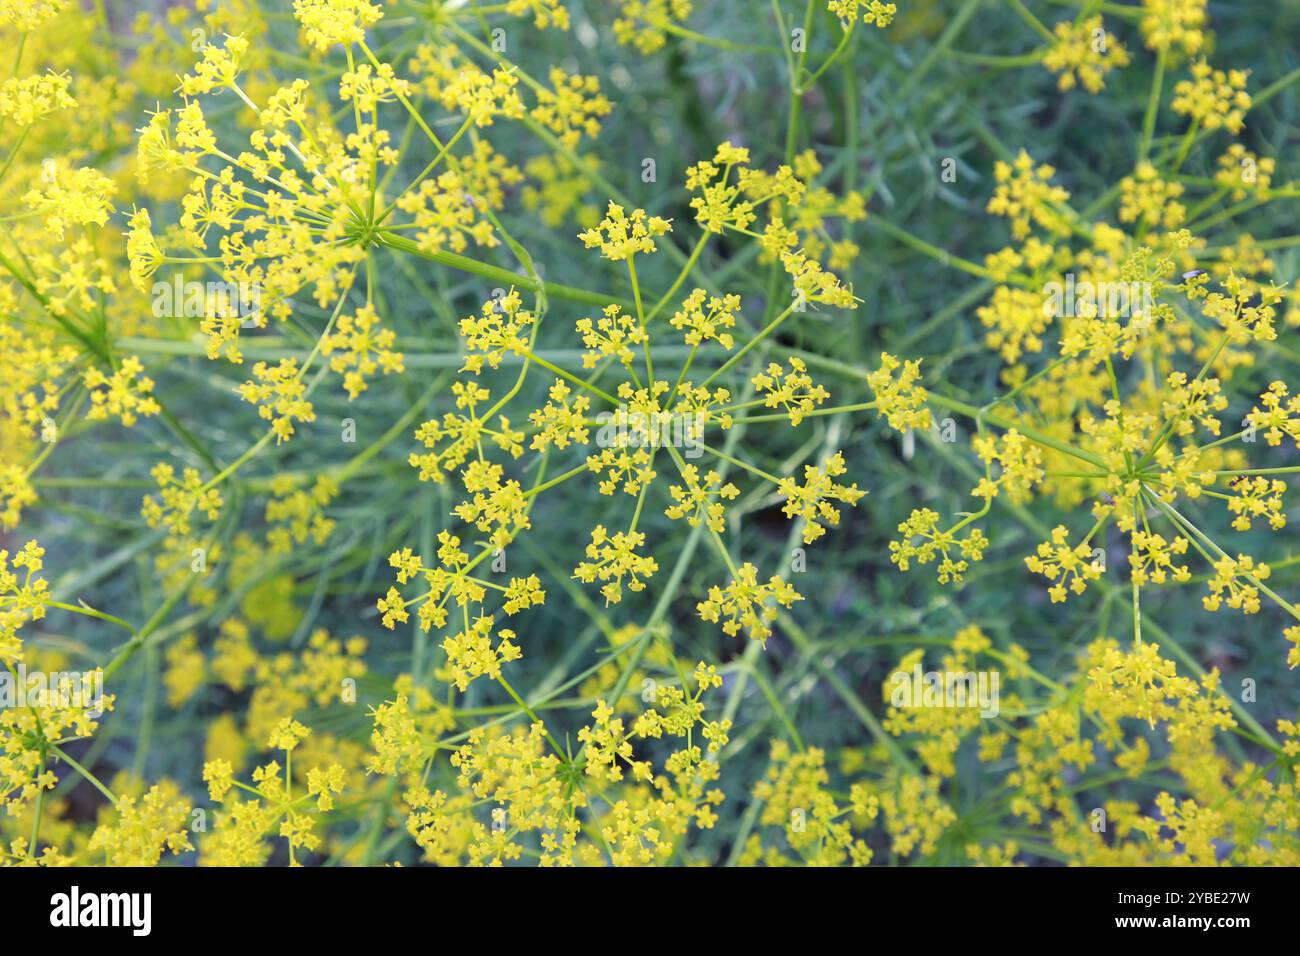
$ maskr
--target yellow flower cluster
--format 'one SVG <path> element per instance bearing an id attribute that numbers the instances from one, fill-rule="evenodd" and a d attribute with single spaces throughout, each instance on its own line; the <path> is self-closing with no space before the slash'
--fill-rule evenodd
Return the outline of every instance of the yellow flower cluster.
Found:
<path id="1" fill-rule="evenodd" d="M 67 92 L 72 78 L 66 75 L 49 74 L 9 79 L 0 84 L 0 116 L 13 121 L 19 127 L 30 127 L 51 113 L 77 107 L 77 101 Z"/>
<path id="2" fill-rule="evenodd" d="M 648 216 L 644 210 L 636 209 L 629 216 L 621 206 L 611 201 L 604 219 L 596 226 L 581 233 L 579 238 L 587 249 L 599 248 L 604 257 L 615 261 L 631 260 L 634 255 L 652 253 L 656 251 L 655 237 L 662 236 L 671 231 L 671 223 L 659 217 Z"/>
<path id="3" fill-rule="evenodd" d="M 1073 89 L 1077 83 L 1093 95 L 1104 89 L 1106 73 L 1126 67 L 1131 62 L 1126 48 L 1115 36 L 1104 29 L 1102 17 L 1097 15 L 1076 22 L 1064 21 L 1057 23 L 1054 29 L 1055 41 L 1044 54 L 1043 65 L 1058 75 L 1058 88 L 1064 91 Z"/>
<path id="4" fill-rule="evenodd" d="M 1203 59 L 1193 63 L 1191 69 L 1192 79 L 1179 82 L 1175 87 L 1172 107 L 1174 111 L 1191 117 L 1196 124 L 1207 130 L 1225 129 L 1235 134 L 1242 129 L 1245 112 L 1250 108 L 1252 101 L 1246 90 L 1248 72 L 1240 70 L 1225 71 L 1214 69 Z"/>
<path id="5" fill-rule="evenodd" d="M 90 394 L 92 404 L 86 416 L 91 420 L 104 420 L 111 417 L 118 418 L 127 427 L 133 426 L 141 416 L 151 416 L 159 413 L 160 407 L 152 395 L 154 383 L 150 377 L 141 375 L 143 365 L 137 356 L 128 356 L 110 376 L 106 376 L 99 368 L 93 367 L 84 372 L 83 381 Z"/>
<path id="6" fill-rule="evenodd" d="M 766 583 L 759 583 L 757 567 L 750 563 L 745 563 L 735 571 L 732 580 L 724 587 L 711 586 L 706 600 L 699 603 L 698 612 L 703 620 L 714 623 L 721 621 L 722 630 L 730 636 L 737 636 L 743 629 L 751 639 L 764 644 L 772 632 L 771 624 L 777 618 L 778 605 L 789 609 L 795 602 L 803 599 L 790 584 L 777 575 L 772 575 Z"/>
<path id="7" fill-rule="evenodd" d="M 294 422 L 304 423 L 316 420 L 314 409 L 306 397 L 308 387 L 302 380 L 301 372 L 296 359 L 280 359 L 274 366 L 260 361 L 253 366 L 253 379 L 239 386 L 239 394 L 246 401 L 257 406 L 260 417 L 272 422 L 272 429 L 278 442 L 288 439 L 296 432 Z"/>
<path id="8" fill-rule="evenodd" d="M 350 399 L 354 399 L 367 388 L 366 377 L 374 374 L 378 369 L 383 375 L 400 374 L 405 370 L 402 352 L 392 349 L 397 337 L 391 329 L 379 327 L 379 318 L 373 306 L 368 304 L 352 315 L 339 316 L 333 333 L 321 337 L 321 354 L 331 357 L 330 366 L 332 371 L 344 374 L 343 385 Z"/>
<path id="9" fill-rule="evenodd" d="M 1300 668 L 1300 609 L 1285 597 L 1294 565 L 1284 545 L 1300 407 L 1287 376 L 1300 309 L 1284 206 L 1298 188 L 1269 128 L 1297 75 L 1261 81 L 1216 59 L 1235 49 L 1205 0 L 1081 3 L 1054 25 L 1015 2 L 1029 53 L 962 52 L 955 19 L 911 78 L 865 110 L 867 49 L 897 41 L 902 60 L 933 23 L 924 6 L 849 0 L 702 24 L 694 0 L 397 4 L 378 0 L 292 0 L 292 18 L 253 0 L 175 6 L 128 24 L 62 0 L 0 0 L 0 131 L 0 528 L 26 545 L 0 551 L 0 695 L 24 673 L 49 676 L 45 696 L 0 710 L 0 864 L 15 865 L 709 865 L 1300 864 L 1300 718 L 1274 699 L 1257 708 L 1237 647 L 1180 644 L 1198 635 L 1186 616 L 1232 609 L 1281 632 L 1277 658 Z M 991 170 L 972 154 L 939 168 L 945 202 L 1001 219 L 1002 238 L 960 257 L 902 228 L 891 124 L 974 61 L 989 85 L 1025 66 L 1037 98 L 1092 94 L 1117 130 L 1134 81 L 1148 82 L 1111 182 L 1080 174 L 1080 156 L 1006 140 L 993 118 L 975 118 Z M 789 86 L 766 117 L 690 107 L 689 129 L 675 130 L 647 76 L 723 92 L 731 61 Z M 907 329 L 910 289 L 948 293 L 895 255 L 923 255 L 977 283 Z M 932 569 L 939 584 L 871 577 L 869 542 L 883 529 L 896 570 Z M 136 772 L 104 773 L 107 741 L 137 743 Z M 601 30 L 659 64 L 592 57 Z M 1038 614 L 1051 652 L 1034 658 L 1010 637 Z M 113 513 L 124 491 L 145 487 L 138 517 Z M 72 468 L 97 454 L 112 460 L 89 479 Z M 883 670 L 863 652 L 890 645 Z M 852 629 L 870 606 L 872 635 Z"/>
<path id="10" fill-rule="evenodd" d="M 861 22 L 883 29 L 891 24 L 897 12 L 897 5 L 880 0 L 828 0 L 828 8 L 831 13 L 839 17 L 842 22 L 851 23 L 856 22 L 861 11 Z"/>
<path id="11" fill-rule="evenodd" d="M 615 37 L 620 44 L 633 45 L 644 55 L 653 54 L 664 47 L 671 28 L 689 17 L 693 9 L 693 0 L 619 0 L 619 15 L 613 22 Z"/>

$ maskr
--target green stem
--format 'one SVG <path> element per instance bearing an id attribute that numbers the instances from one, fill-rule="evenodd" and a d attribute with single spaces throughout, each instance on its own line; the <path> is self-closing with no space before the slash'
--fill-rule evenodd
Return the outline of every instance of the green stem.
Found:
<path id="1" fill-rule="evenodd" d="M 59 747 L 51 744 L 48 749 L 68 764 L 110 801 L 110 804 L 116 807 L 118 801 L 114 795 L 98 778 Z"/>
<path id="2" fill-rule="evenodd" d="M 1139 162 L 1146 160 L 1149 155 L 1154 132 L 1157 113 L 1159 108 L 1168 53 L 1167 48 L 1161 48 L 1158 52 L 1155 70 L 1144 117 L 1138 155 Z"/>
<path id="3" fill-rule="evenodd" d="M 616 397 L 581 379 L 530 351 L 522 353 L 528 360 L 546 369 L 556 375 L 602 398 L 611 404 L 616 406 L 620 403 Z"/>
<path id="4" fill-rule="evenodd" d="M 750 339 L 740 350 L 735 353 L 706 379 L 701 383 L 699 387 L 707 387 L 719 376 L 736 364 L 743 356 L 770 336 L 794 311 L 794 305 L 791 304 L 775 318 L 756 336 Z"/>
<path id="5" fill-rule="evenodd" d="M 507 287 L 512 285 L 535 293 L 542 290 L 550 297 L 601 307 L 612 304 L 632 306 L 628 300 L 605 294 L 550 282 L 537 282 L 529 277 L 501 267 L 491 265 L 448 251 L 430 252 L 421 248 L 416 241 L 384 231 L 377 237 L 376 242 L 390 249 L 418 256 L 458 270 L 478 275 Z"/>

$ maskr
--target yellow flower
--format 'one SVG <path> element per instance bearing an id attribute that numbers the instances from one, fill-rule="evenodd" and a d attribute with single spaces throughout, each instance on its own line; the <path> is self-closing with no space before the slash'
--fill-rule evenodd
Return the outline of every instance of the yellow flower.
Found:
<path id="1" fill-rule="evenodd" d="M 107 377 L 99 367 L 88 368 L 83 375 L 83 381 L 90 394 L 92 403 L 86 417 L 90 420 L 104 420 L 115 416 L 127 427 L 133 426 L 141 415 L 146 417 L 158 414 L 162 408 L 152 396 L 154 382 L 150 377 L 140 375 L 144 367 L 137 356 L 128 356 L 112 374 Z"/>
<path id="2" fill-rule="evenodd" d="M 1051 324 L 1051 318 L 1043 307 L 1043 296 L 1030 290 L 999 285 L 994 291 L 992 299 L 975 312 L 983 325 L 990 330 L 985 337 L 986 344 L 999 350 L 1006 363 L 1018 363 L 1025 352 L 1036 353 L 1043 349 L 1043 334 Z"/>
<path id="3" fill-rule="evenodd" d="M 784 408 L 792 426 L 796 426 L 819 405 L 829 398 L 829 392 L 820 385 L 814 384 L 812 378 L 807 374 L 805 361 L 796 357 L 790 357 L 788 372 L 780 363 L 770 362 L 764 371 L 754 376 L 752 382 L 756 392 L 763 396 L 765 408 Z"/>
<path id="4" fill-rule="evenodd" d="M 1177 45 L 1187 54 L 1195 54 L 1201 49 L 1205 38 L 1203 31 L 1207 18 L 1206 10 L 1207 0 L 1142 0 L 1143 15 L 1141 29 L 1148 48 L 1155 50 L 1168 50 Z"/>
<path id="5" fill-rule="evenodd" d="M 30 190 L 23 198 L 24 203 L 41 214 L 46 229 L 61 241 L 68 226 L 104 225 L 113 211 L 112 198 L 116 188 L 112 180 L 93 168 L 85 167 L 74 169 L 56 161 L 52 168 L 52 175 L 44 178 L 41 184 Z"/>
<path id="6" fill-rule="evenodd" d="M 697 222 L 709 232 L 720 234 L 727 228 L 739 230 L 747 228 L 755 219 L 754 203 L 742 198 L 743 191 L 731 178 L 732 167 L 749 163 L 748 149 L 724 141 L 717 149 L 712 161 L 703 161 L 686 169 L 686 186 L 689 191 L 700 193 L 692 198 L 690 205 L 696 212 Z"/>
<path id="7" fill-rule="evenodd" d="M 828 10 L 846 24 L 856 21 L 860 10 L 862 15 L 862 22 L 882 29 L 889 26 L 897 12 L 897 5 L 881 0 L 828 0 Z"/>
<path id="8" fill-rule="evenodd" d="M 961 584 L 971 562 L 981 560 L 988 541 L 980 529 L 974 528 L 966 538 L 958 538 L 957 533 L 967 522 L 962 522 L 947 530 L 939 528 L 939 515 L 930 508 L 913 510 L 907 519 L 898 525 L 899 539 L 889 543 L 891 561 L 903 571 L 909 570 L 912 562 L 924 565 L 941 558 L 936 569 L 939 583 Z"/>
<path id="9" fill-rule="evenodd" d="M 597 453 L 588 457 L 586 463 L 589 471 L 605 476 L 598 484 L 599 493 L 611 496 L 621 486 L 625 493 L 632 496 L 638 495 L 645 486 L 657 476 L 652 467 L 653 455 L 644 447 L 620 448 L 603 448 Z"/>
<path id="10" fill-rule="evenodd" d="M 613 111 L 613 105 L 600 91 L 599 78 L 568 73 L 561 67 L 553 66 L 548 74 L 552 89 L 540 88 L 537 93 L 537 104 L 529 113 L 536 122 L 556 134 L 560 142 L 570 149 L 576 148 L 583 134 L 594 140 L 601 132 L 601 119 Z"/>
<path id="11" fill-rule="evenodd" d="M 1226 554 L 1214 562 L 1214 573 L 1207 585 L 1210 593 L 1203 596 L 1203 603 L 1207 610 L 1216 611 L 1226 602 L 1229 608 L 1240 610 L 1246 614 L 1258 613 L 1260 609 L 1260 583 L 1270 577 L 1271 569 L 1267 564 L 1255 562 L 1251 556 L 1239 554 L 1235 560 Z"/>
<path id="12" fill-rule="evenodd" d="M 491 126 L 495 118 L 519 119 L 523 114 L 524 106 L 517 91 L 518 78 L 513 72 L 500 69 L 495 70 L 489 75 L 475 68 L 461 71 L 446 85 L 441 94 L 444 101 L 452 103 L 474 122 L 476 127 Z"/>
<path id="13" fill-rule="evenodd" d="M 196 511 L 204 515 L 209 522 L 217 520 L 223 503 L 219 489 L 205 485 L 196 469 L 184 468 L 181 480 L 176 479 L 174 467 L 165 463 L 159 463 L 150 471 L 159 488 L 159 496 L 156 500 L 152 495 L 144 497 L 141 513 L 149 527 L 163 526 L 174 536 L 185 537 L 191 532 L 190 515 Z"/>
<path id="14" fill-rule="evenodd" d="M 605 582 L 600 589 L 607 606 L 622 601 L 624 582 L 627 578 L 627 589 L 633 592 L 644 590 L 646 586 L 645 580 L 659 570 L 655 558 L 635 553 L 645 544 L 645 534 L 635 531 L 608 533 L 604 525 L 597 525 L 591 534 L 591 541 L 586 548 L 587 561 L 582 562 L 575 568 L 573 577 L 584 583 Z"/>
<path id="15" fill-rule="evenodd" d="M 601 317 L 595 320 L 585 318 L 577 320 L 575 327 L 587 349 L 582 356 L 583 367 L 587 369 L 594 368 L 602 357 L 612 356 L 625 366 L 631 364 L 636 354 L 632 347 L 647 342 L 647 334 L 635 317 L 624 313 L 619 305 L 610 305 L 605 308 Z"/>
<path id="16" fill-rule="evenodd" d="M 1240 143 L 1231 143 L 1217 161 L 1218 168 L 1214 178 L 1215 184 L 1222 189 L 1231 190 L 1232 200 L 1239 201 L 1245 199 L 1248 193 L 1263 193 L 1270 189 L 1277 162 L 1271 157 L 1261 158 Z"/>
<path id="17" fill-rule="evenodd" d="M 1030 500 L 1034 488 L 1044 480 L 1043 458 L 1041 449 L 1021 435 L 1015 428 L 1010 428 L 999 440 L 985 435 L 977 436 L 972 445 L 979 458 L 989 464 L 997 462 L 1002 471 L 989 498 L 997 493 L 997 488 L 1005 488 L 1011 501 L 1019 504 Z"/>
<path id="18" fill-rule="evenodd" d="M 1171 574 L 1175 582 L 1186 582 L 1191 578 L 1188 566 L 1174 564 L 1173 556 L 1185 554 L 1189 545 L 1187 539 L 1176 535 L 1170 543 L 1161 535 L 1143 531 L 1134 531 L 1131 536 L 1132 551 L 1129 556 L 1129 562 L 1132 569 L 1132 580 L 1140 586 L 1150 583 L 1163 584 Z"/>
<path id="19" fill-rule="evenodd" d="M 562 30 L 568 30 L 570 25 L 569 13 L 560 0 L 507 0 L 505 9 L 508 14 L 518 16 L 532 12 L 534 25 L 540 30 L 552 27 Z"/>
<path id="20" fill-rule="evenodd" d="M 771 847 L 762 861 L 770 866 L 802 861 L 814 866 L 865 865 L 873 855 L 866 842 L 854 836 L 855 821 L 849 816 L 850 809 L 860 809 L 872 820 L 879 805 L 878 797 L 859 784 L 850 794 L 851 807 L 841 808 L 832 794 L 823 750 L 814 746 L 794 752 L 784 741 L 774 740 L 771 744 L 768 771 L 752 790 L 754 798 L 763 805 L 758 820 L 763 827 L 780 827 L 781 837 L 796 857 L 790 861 L 775 847 Z M 761 838 L 755 835 L 752 853 L 761 853 Z M 747 852 L 744 862 L 750 866 L 757 861 Z"/>
<path id="21" fill-rule="evenodd" d="M 133 284 L 141 292 L 149 291 L 149 280 L 166 258 L 152 232 L 149 210 L 138 210 L 133 212 L 129 222 L 129 230 L 126 249 L 130 265 L 130 276 Z"/>
<path id="22" fill-rule="evenodd" d="M 765 583 L 759 583 L 757 567 L 750 563 L 744 563 L 735 573 L 731 581 L 724 587 L 710 586 L 707 599 L 697 605 L 697 612 L 702 620 L 713 623 L 721 622 L 722 630 L 730 636 L 736 636 L 744 629 L 750 638 L 764 644 L 772 632 L 771 624 L 777 617 L 777 604 L 790 609 L 794 602 L 803 599 L 790 584 L 775 574 Z"/>
<path id="23" fill-rule="evenodd" d="M 298 475 L 280 474 L 271 479 L 271 499 L 265 508 L 265 518 L 269 529 L 266 536 L 269 549 L 273 554 L 290 554 L 296 544 L 304 544 L 309 540 L 318 545 L 324 544 L 334 530 L 335 522 L 324 514 L 324 510 L 339 493 L 339 486 L 330 475 L 320 475 L 309 489 L 300 487 Z"/>
<path id="24" fill-rule="evenodd" d="M 166 850 L 174 855 L 193 850 L 186 829 L 191 817 L 191 806 L 173 782 L 165 781 L 152 787 L 139 799 L 132 795 L 122 795 L 106 819 L 96 827 L 86 848 L 97 854 L 102 852 L 104 865 L 137 867 L 156 866 Z"/>
<path id="25" fill-rule="evenodd" d="M 690 16 L 693 8 L 693 0 L 619 0 L 619 16 L 612 22 L 616 40 L 623 45 L 632 44 L 644 55 L 653 54 L 664 47 L 670 25 L 684 21 Z"/>
<path id="26" fill-rule="evenodd" d="M 23 33 L 35 30 L 50 20 L 58 16 L 68 8 L 68 0 L 5 0 L 0 6 L 0 24 L 10 25 L 16 28 L 18 32 Z"/>
<path id="27" fill-rule="evenodd" d="M 611 201 L 608 205 L 606 216 L 597 226 L 582 232 L 578 237 L 588 249 L 599 247 L 604 257 L 616 261 L 629 260 L 637 254 L 647 254 L 656 251 L 654 238 L 671 231 L 670 221 L 657 217 L 648 216 L 643 209 L 635 209 L 629 217 L 622 207 Z"/>
<path id="28" fill-rule="evenodd" d="M 715 471 L 709 470 L 701 480 L 699 469 L 691 464 L 687 464 L 680 470 L 685 486 L 671 485 L 668 490 L 674 502 L 664 513 L 671 519 L 686 519 L 689 526 L 696 527 L 703 520 L 708 528 L 719 534 L 725 529 L 725 507 L 722 501 L 735 499 L 741 492 L 733 483 L 722 484 L 722 477 Z"/>
<path id="29" fill-rule="evenodd" d="M 1224 71 L 1211 68 L 1202 58 L 1191 65 L 1192 79 L 1180 81 L 1175 87 L 1171 106 L 1175 112 L 1190 116 L 1202 129 L 1211 130 L 1223 128 L 1235 134 L 1243 128 L 1245 112 L 1250 108 L 1252 101 L 1246 90 L 1248 71 L 1236 70 Z"/>
<path id="30" fill-rule="evenodd" d="M 379 104 L 398 101 L 399 97 L 408 97 L 412 92 L 411 82 L 396 76 L 395 68 L 391 64 L 383 63 L 376 68 L 364 63 L 344 73 L 340 79 L 339 94 L 341 100 L 354 102 L 362 111 L 373 112 Z"/>
<path id="31" fill-rule="evenodd" d="M 804 482 L 800 485 L 794 478 L 782 478 L 778 484 L 777 495 L 787 500 L 782 509 L 788 519 L 801 518 L 804 522 L 802 536 L 804 544 L 810 544 L 824 535 L 827 526 L 838 527 L 841 510 L 831 503 L 837 501 L 853 506 L 868 492 L 858 489 L 856 482 L 850 485 L 837 484 L 834 480 L 848 472 L 842 453 L 837 451 L 823 466 L 804 465 Z"/>
<path id="32" fill-rule="evenodd" d="M 426 749 L 406 695 L 399 695 L 395 700 L 381 704 L 372 714 L 374 727 L 371 736 L 371 743 L 374 753 L 367 757 L 367 770 L 389 776 L 397 774 L 404 763 L 409 764 L 422 758 Z"/>
<path id="33" fill-rule="evenodd" d="M 12 119 L 18 127 L 29 127 L 44 117 L 59 110 L 75 108 L 78 102 L 67 92 L 72 78 L 62 74 L 49 73 L 9 79 L 0 84 L 0 117 Z"/>
<path id="34" fill-rule="evenodd" d="M 462 520 L 473 524 L 480 531 L 489 535 L 494 548 L 504 548 L 514 534 L 532 527 L 528 515 L 529 504 L 518 482 L 512 479 L 502 481 L 504 473 L 501 466 L 481 461 L 471 463 L 462 474 L 463 485 L 472 498 L 456 506 L 454 513 Z"/>
<path id="35" fill-rule="evenodd" d="M 1126 67 L 1129 63 L 1129 57 L 1126 49 L 1115 36 L 1104 29 L 1102 17 L 1097 15 L 1075 23 L 1067 20 L 1056 23 L 1054 30 L 1056 40 L 1044 55 L 1043 64 L 1048 70 L 1059 74 L 1058 87 L 1062 90 L 1071 90 L 1078 82 L 1091 94 L 1099 93 L 1104 86 L 1104 76 L 1113 69 Z"/>
<path id="36" fill-rule="evenodd" d="M 1013 163 L 998 161 L 995 166 L 996 189 L 987 206 L 987 212 L 1009 218 L 1012 224 L 1012 234 L 1017 239 L 1027 238 L 1032 223 L 1055 235 L 1066 235 L 1070 230 L 1059 207 L 1069 199 L 1069 193 L 1064 188 L 1051 185 L 1050 181 L 1055 174 L 1055 168 L 1046 164 L 1035 165 L 1028 153 L 1021 149 Z"/>
<path id="37" fill-rule="evenodd" d="M 875 395 L 878 415 L 886 418 L 890 426 L 899 431 L 906 431 L 913 428 L 928 429 L 932 421 L 930 410 L 924 406 L 928 394 L 920 384 L 920 360 L 901 362 L 889 353 L 881 352 L 881 367 L 867 375 L 867 383 Z"/>
<path id="38" fill-rule="evenodd" d="M 253 367 L 254 378 L 239 387 L 239 394 L 246 401 L 257 406 L 260 417 L 270 420 L 278 443 L 290 438 L 295 432 L 294 422 L 310 422 L 316 420 L 312 404 L 306 398 L 306 386 L 301 380 L 301 375 L 296 358 L 280 359 L 275 366 L 259 361 Z"/>
<path id="39" fill-rule="evenodd" d="M 419 471 L 420 480 L 441 483 L 446 479 L 444 469 L 456 469 L 473 453 L 477 452 L 481 438 L 486 435 L 500 448 L 508 451 L 516 458 L 522 454 L 523 433 L 513 429 L 505 416 L 499 416 L 499 429 L 491 429 L 484 420 L 477 417 L 475 407 L 490 398 L 490 392 L 471 383 L 454 382 L 451 389 L 458 407 L 469 411 L 469 415 L 464 415 L 448 412 L 439 420 L 427 420 L 415 431 L 415 436 L 428 450 L 426 454 L 412 453 L 408 456 L 408 463 Z"/>
<path id="40" fill-rule="evenodd" d="M 191 633 L 168 645 L 164 651 L 165 670 L 163 676 L 163 683 L 167 690 L 167 703 L 173 710 L 178 709 L 201 689 L 206 681 L 205 657 L 198 647 L 197 637 Z"/>
<path id="41" fill-rule="evenodd" d="M 366 0 L 294 0 L 293 7 L 295 17 L 302 26 L 304 35 L 317 51 L 323 52 L 336 44 L 356 44 L 364 42 L 364 31 L 376 24 L 383 15 L 381 7 Z"/>
<path id="42" fill-rule="evenodd" d="M 473 680 L 483 675 L 495 679 L 500 677 L 502 664 L 519 659 L 523 654 L 514 642 L 516 636 L 514 630 L 502 629 L 497 632 L 498 642 L 494 647 L 491 637 L 494 620 L 493 616 L 479 616 L 462 631 L 446 638 L 441 645 L 446 653 L 450 679 L 463 694 Z"/>
<path id="43" fill-rule="evenodd" d="M 1186 219 L 1186 210 L 1182 203 L 1175 201 L 1185 192 L 1182 184 L 1167 181 L 1161 178 L 1155 166 L 1148 161 L 1141 161 L 1132 175 L 1120 181 L 1120 197 L 1119 220 L 1126 223 L 1139 222 L 1143 228 L 1175 229 L 1183 224 Z"/>
<path id="44" fill-rule="evenodd" d="M 13 555 L 11 562 L 9 550 L 0 550 L 0 662 L 9 665 L 22 660 L 22 643 L 16 633 L 26 622 L 44 619 L 47 603 L 52 599 L 45 578 L 35 576 L 42 570 L 44 551 L 35 540 L 29 540 L 20 551 Z M 25 572 L 20 582 L 17 572 L 20 568 Z"/>
<path id="45" fill-rule="evenodd" d="M 1026 565 L 1029 570 L 1048 579 L 1053 585 L 1047 590 L 1053 603 L 1065 602 L 1068 591 L 1078 595 L 1086 590 L 1088 582 L 1100 578 L 1102 567 L 1092 560 L 1093 554 L 1086 541 L 1074 546 L 1069 545 L 1069 532 L 1065 526 L 1058 526 L 1053 529 L 1050 542 L 1039 543 L 1036 554 L 1025 558 Z"/>
<path id="46" fill-rule="evenodd" d="M 233 769 L 230 763 L 224 759 L 217 759 L 205 763 L 202 773 L 202 779 L 208 786 L 210 796 L 213 802 L 221 802 L 226 794 L 230 791 L 233 785 Z"/>
<path id="47" fill-rule="evenodd" d="M 317 796 L 316 807 L 318 811 L 327 811 L 332 809 L 334 805 L 333 797 L 343 792 L 346 782 L 345 770 L 340 765 L 334 764 L 324 770 L 318 767 L 309 769 L 307 776 L 307 788 L 308 794 Z"/>
<path id="48" fill-rule="evenodd" d="M 585 395 L 578 395 L 570 401 L 572 390 L 563 380 L 556 379 L 548 393 L 549 401 L 541 408 L 530 413 L 530 422 L 539 430 L 533 437 L 530 447 L 538 452 L 553 446 L 560 449 L 567 448 L 570 443 L 582 445 L 589 441 L 589 430 L 586 423 L 591 400 Z"/>
<path id="49" fill-rule="evenodd" d="M 620 761 L 628 766 L 636 780 L 648 782 L 652 776 L 649 762 L 632 760 L 633 748 L 622 719 L 614 717 L 614 710 L 603 700 L 598 700 L 596 708 L 592 713 L 595 723 L 579 729 L 578 740 L 585 745 L 586 763 L 585 771 L 587 775 L 604 782 L 617 782 L 623 779 L 623 768 Z"/>
<path id="50" fill-rule="evenodd" d="M 1251 429 L 1263 429 L 1265 439 L 1270 446 L 1279 446 L 1284 435 L 1291 438 L 1300 448 L 1300 397 L 1288 397 L 1288 385 L 1278 380 L 1271 383 L 1267 391 L 1261 395 L 1260 405 L 1254 407 L 1246 418 Z"/>
<path id="51" fill-rule="evenodd" d="M 286 717 L 279 722 L 269 736 L 266 746 L 270 749 L 282 749 L 286 751 L 293 751 L 302 740 L 310 734 L 310 730 L 299 722 L 290 717 Z"/>
<path id="52" fill-rule="evenodd" d="M 736 313 L 740 311 L 740 297 L 736 295 L 724 295 L 720 298 L 706 293 L 704 289 L 694 289 L 668 321 L 676 329 L 684 329 L 686 345 L 694 346 L 709 342 L 718 342 L 724 349 L 731 350 L 737 341 L 727 329 L 736 328 Z"/>
<path id="53" fill-rule="evenodd" d="M 223 48 L 210 43 L 203 46 L 201 59 L 192 72 L 181 77 L 180 91 L 186 98 L 233 86 L 241 68 L 241 61 L 248 51 L 250 43 L 244 36 L 227 36 Z"/>
<path id="54" fill-rule="evenodd" d="M 391 329 L 379 328 L 379 318 L 372 304 L 368 303 L 352 315 L 342 315 L 337 320 L 333 332 L 321 338 L 321 354 L 331 358 L 330 367 L 332 371 L 344 374 L 344 386 L 350 401 L 366 389 L 366 378 L 378 370 L 385 375 L 405 372 L 403 353 L 391 349 L 397 338 Z"/>
<path id="55" fill-rule="evenodd" d="M 470 240 L 483 247 L 492 248 L 499 244 L 492 223 L 481 215 L 486 201 L 469 193 L 463 176 L 457 171 L 447 171 L 438 176 L 425 179 L 417 187 L 402 194 L 396 201 L 397 208 L 410 215 L 417 230 L 416 239 L 422 251 L 433 255 L 446 248 L 459 253 L 467 248 Z"/>

